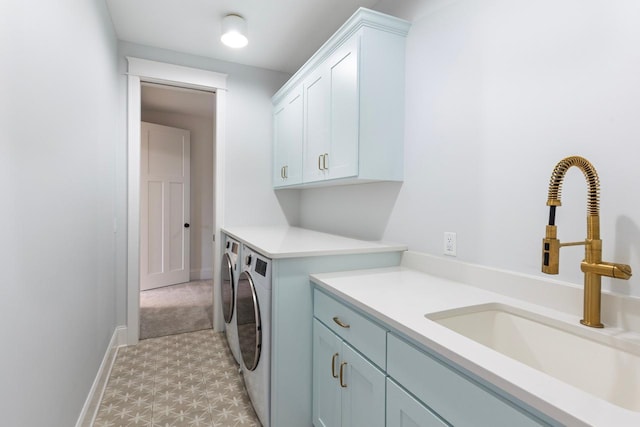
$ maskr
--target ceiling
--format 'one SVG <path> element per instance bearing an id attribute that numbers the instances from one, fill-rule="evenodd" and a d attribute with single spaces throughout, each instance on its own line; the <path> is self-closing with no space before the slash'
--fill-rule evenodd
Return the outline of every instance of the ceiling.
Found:
<path id="1" fill-rule="evenodd" d="M 125 41 L 284 72 L 292 74 L 360 7 L 374 8 L 379 3 L 402 3 L 409 0 L 186 0 L 106 0 L 118 38 Z M 249 45 L 242 49 L 230 49 L 219 42 L 222 17 L 230 13 L 240 14 L 247 20 Z"/>
<path id="2" fill-rule="evenodd" d="M 174 87 L 150 83 L 143 83 L 141 89 L 141 107 L 142 111 L 152 111 L 170 113 L 175 113 L 208 118 L 214 117 L 215 101 L 214 94 L 207 92 L 190 89 Z"/>

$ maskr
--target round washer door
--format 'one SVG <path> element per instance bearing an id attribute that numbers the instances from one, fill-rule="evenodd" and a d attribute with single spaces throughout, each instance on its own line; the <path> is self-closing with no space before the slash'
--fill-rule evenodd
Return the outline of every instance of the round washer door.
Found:
<path id="1" fill-rule="evenodd" d="M 225 252 L 222 262 L 222 280 L 221 284 L 222 304 L 223 317 L 227 324 L 231 322 L 233 314 L 234 302 L 234 289 L 233 282 L 234 284 L 233 276 L 234 278 L 233 264 L 229 254 Z"/>
<path id="2" fill-rule="evenodd" d="M 260 358 L 261 350 L 261 342 L 262 338 L 260 312 L 255 286 L 250 274 L 244 270 L 239 277 L 237 289 L 236 313 L 240 350 L 245 367 L 252 372 L 257 366 Z"/>

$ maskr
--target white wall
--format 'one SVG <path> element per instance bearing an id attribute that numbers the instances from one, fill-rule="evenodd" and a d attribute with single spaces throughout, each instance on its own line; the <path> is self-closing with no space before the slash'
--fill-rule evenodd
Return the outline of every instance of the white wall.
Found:
<path id="1" fill-rule="evenodd" d="M 271 97 L 289 77 L 288 74 L 145 46 L 119 41 L 118 48 L 120 59 L 121 85 L 120 92 L 123 99 L 126 92 L 126 62 L 125 57 L 130 56 L 219 72 L 228 74 L 226 138 L 226 172 L 224 178 L 223 224 L 215 224 L 216 228 L 226 225 L 257 225 L 298 223 L 298 199 L 295 191 L 283 196 L 275 195 L 271 183 L 272 155 L 272 110 Z M 117 278 L 123 278 L 118 290 L 118 323 L 126 324 L 126 240 L 120 234 L 118 242 Z M 124 223 L 126 219 L 126 137 L 117 153 L 118 172 L 117 183 L 117 217 Z"/>
<path id="2" fill-rule="evenodd" d="M 604 285 L 620 293 L 640 296 L 640 200 L 635 189 L 640 180 L 636 159 L 640 158 L 640 49 L 640 2 L 629 0 L 602 3 L 598 0 L 564 1 L 485 0 L 423 1 L 407 2 L 382 1 L 377 8 L 414 21 L 407 42 L 405 172 L 404 185 L 378 184 L 302 191 L 300 223 L 306 227 L 370 238 L 406 242 L 412 250 L 442 255 L 443 231 L 457 231 L 459 260 L 540 276 L 541 243 L 548 214 L 546 203 L 548 182 L 555 163 L 568 155 L 581 155 L 593 162 L 601 179 L 601 229 L 604 260 L 631 264 L 637 274 L 629 281 L 603 279 Z M 583 240 L 586 234 L 586 181 L 576 169 L 568 171 L 557 219 L 561 241 Z M 584 252 L 581 247 L 568 247 L 562 249 L 559 279 L 581 284 L 579 264 Z"/>
<path id="3" fill-rule="evenodd" d="M 193 115 L 162 111 L 147 110 L 143 109 L 141 113 L 142 121 L 174 127 L 190 131 L 191 158 L 190 181 L 190 280 L 209 279 L 213 278 L 213 243 L 212 238 L 214 233 L 213 222 L 213 148 L 213 117 L 204 117 Z M 215 95 L 210 95 L 213 103 Z"/>
<path id="4" fill-rule="evenodd" d="M 0 424 L 10 426 L 73 426 L 76 422 L 116 325 L 113 233 L 115 148 L 117 141 L 118 107 L 117 43 L 104 1 L 73 0 L 24 2 L 17 0 L 3 0 L 0 4 L 0 165 L 0 220 L 4 227 L 0 241 L 1 278 L 0 291 L 0 315 L 2 352 L 0 356 Z"/>

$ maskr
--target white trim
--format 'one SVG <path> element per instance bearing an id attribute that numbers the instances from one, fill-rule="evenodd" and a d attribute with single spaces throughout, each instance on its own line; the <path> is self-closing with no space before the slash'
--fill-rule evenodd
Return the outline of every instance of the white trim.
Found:
<path id="1" fill-rule="evenodd" d="M 220 259 L 224 249 L 222 240 L 221 225 L 225 224 L 224 219 L 224 207 L 225 183 L 226 143 L 216 143 L 216 148 L 213 161 L 215 165 L 214 182 L 214 227 L 213 264 L 213 297 L 214 301 L 213 320 L 213 329 L 216 331 L 223 331 L 225 325 L 221 307 L 219 301 L 221 301 L 221 289 L 220 285 L 221 269 Z M 216 101 L 216 110 L 217 116 L 215 125 L 216 141 L 226 142 L 226 134 L 227 112 L 226 108 L 227 98 L 227 91 L 217 92 Z M 214 302 L 218 302 L 217 306 Z"/>
<path id="2" fill-rule="evenodd" d="M 140 277 L 139 266 L 140 244 L 139 240 L 140 220 L 140 191 L 139 187 L 140 169 L 140 110 L 141 100 L 140 82 L 151 82 L 216 92 L 216 115 L 213 119 L 215 124 L 214 159 L 216 167 L 214 173 L 214 215 L 215 241 L 220 242 L 220 226 L 223 222 L 223 198 L 225 167 L 225 136 L 227 75 L 220 73 L 131 57 L 127 57 L 128 63 L 127 132 L 128 138 L 128 181 L 127 274 L 127 344 L 132 345 L 137 344 L 139 337 L 139 307 Z M 213 247 L 214 302 L 220 301 L 219 280 L 214 279 L 220 275 L 220 267 L 215 260 L 219 259 L 222 248 L 219 243 Z M 214 304 L 214 330 L 221 331 L 224 325 L 220 310 Z"/>
<path id="3" fill-rule="evenodd" d="M 139 338 L 139 303 L 140 281 L 139 263 L 140 247 L 140 159 L 141 148 L 140 144 L 141 98 L 140 77 L 131 75 L 128 78 L 128 199 L 127 232 L 128 236 L 127 243 L 127 317 L 128 344 L 132 345 L 137 343 Z"/>
<path id="4" fill-rule="evenodd" d="M 102 399 L 106 385 L 116 358 L 118 348 L 125 345 L 127 332 L 125 326 L 118 326 L 115 329 L 105 353 L 100 366 L 76 424 L 76 427 L 80 427 L 88 425 L 92 426 L 95 420 L 99 406 L 99 404 Z M 89 422 L 86 421 L 89 416 Z"/>
<path id="5" fill-rule="evenodd" d="M 127 57 L 128 63 L 128 74 L 140 77 L 145 81 L 159 83 L 172 84 L 182 87 L 187 87 L 214 92 L 218 90 L 226 90 L 226 74 L 165 63 L 158 62 L 132 57 Z"/>

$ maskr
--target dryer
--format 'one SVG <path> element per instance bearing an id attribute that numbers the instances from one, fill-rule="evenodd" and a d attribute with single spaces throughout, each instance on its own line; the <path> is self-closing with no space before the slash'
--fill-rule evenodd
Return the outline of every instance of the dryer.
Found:
<path id="1" fill-rule="evenodd" d="M 222 305 L 222 310 L 225 323 L 225 331 L 228 344 L 231 351 L 237 363 L 241 363 L 236 318 L 236 298 L 238 278 L 241 271 L 241 246 L 239 242 L 227 236 L 226 236 L 224 253 L 222 259 L 221 301 Z"/>
<path id="2" fill-rule="evenodd" d="M 242 271 L 238 279 L 237 304 L 237 321 L 241 358 L 241 367 L 247 391 L 257 415 L 263 427 L 270 427 L 270 400 L 271 326 L 271 260 L 248 247 L 243 245 L 242 252 L 243 256 Z"/>

